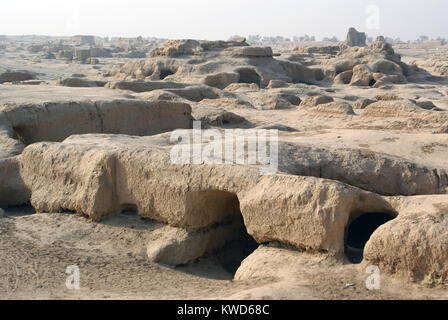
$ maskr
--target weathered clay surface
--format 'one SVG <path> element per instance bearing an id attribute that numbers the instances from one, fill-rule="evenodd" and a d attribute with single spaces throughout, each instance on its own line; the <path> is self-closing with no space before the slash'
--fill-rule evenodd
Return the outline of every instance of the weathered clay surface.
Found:
<path id="1" fill-rule="evenodd" d="M 28 187 L 32 190 L 31 202 L 38 212 L 56 212 L 64 209 L 84 213 L 97 220 L 122 210 L 130 205 L 135 206 L 141 216 L 168 223 L 173 226 L 197 230 L 223 221 L 238 213 L 238 202 L 249 233 L 259 242 L 279 241 L 312 251 L 324 250 L 336 254 L 343 253 L 343 234 L 351 212 L 359 210 L 386 210 L 389 206 L 381 197 L 341 183 L 312 177 L 301 177 L 289 175 L 260 176 L 258 169 L 243 166 L 209 165 L 170 165 L 168 152 L 152 146 L 151 139 L 120 136 L 101 136 L 86 135 L 72 137 L 61 143 L 39 143 L 27 147 L 21 155 L 21 173 Z"/>
<path id="2" fill-rule="evenodd" d="M 310 289 L 322 275 L 343 270 L 351 275 L 362 273 L 367 265 L 378 265 L 382 274 L 442 288 L 447 284 L 447 258 L 448 130 L 447 49 L 439 42 L 437 51 L 415 51 L 410 44 L 392 45 L 382 36 L 373 41 L 366 34 L 350 29 L 345 43 L 302 43 L 297 48 L 259 43 L 251 45 L 241 36 L 228 41 L 174 40 L 114 39 L 114 45 L 97 46 L 94 36 L 75 36 L 67 43 L 32 43 L 20 49 L 0 40 L 2 67 L 0 71 L 0 205 L 2 244 L 10 241 L 15 229 L 23 239 L 48 239 L 52 233 L 68 232 L 34 225 L 39 221 L 54 221 L 57 213 L 74 212 L 93 225 L 81 240 L 83 246 L 100 248 L 90 229 L 117 227 L 117 233 L 108 233 L 104 246 L 112 247 L 117 234 L 134 243 L 139 259 L 188 269 L 230 253 L 236 259 L 227 274 L 242 282 L 275 279 L 276 284 L 241 292 L 232 297 L 264 297 L 267 291 L 278 297 L 315 297 Z M 191 138 L 194 119 L 198 121 L 212 141 L 193 141 L 191 149 L 210 150 L 230 132 L 243 137 L 245 131 L 278 130 L 278 169 L 259 164 L 209 163 L 220 158 L 215 154 L 198 162 L 180 163 L 173 160 L 173 151 L 183 146 L 171 134 L 178 129 Z M 359 249 L 348 246 L 349 230 L 357 219 L 368 214 L 391 218 L 371 232 L 361 230 L 367 237 Z M 131 215 L 141 229 L 132 231 L 110 221 Z M 16 211 L 34 209 L 39 213 L 26 221 Z M 80 222 L 71 231 L 72 236 L 61 234 L 59 239 L 73 239 Z M 351 255 L 355 250 L 362 251 L 360 261 L 353 261 Z M 250 251 L 238 257 L 238 247 Z M 11 253 L 5 243 L 1 250 Z M 329 283 L 342 282 L 329 277 Z M 293 292 L 297 285 L 301 290 L 300 294 Z M 305 266 L 319 271 L 304 271 Z"/>
<path id="3" fill-rule="evenodd" d="M 381 269 L 390 273 L 397 273 L 416 281 L 423 281 L 428 284 L 433 285 L 447 284 L 448 278 L 448 214 L 447 195 L 435 196 L 401 198 L 393 199 L 392 204 L 400 213 L 397 218 L 377 229 L 368 242 L 365 249 L 365 264 L 377 264 Z"/>
<path id="4" fill-rule="evenodd" d="M 84 94 L 84 98 L 73 100 L 66 96 L 60 96 L 67 91 L 60 90 L 60 95 L 48 96 L 36 98 L 34 103 L 30 102 L 32 93 L 41 94 L 46 93 L 39 89 L 30 91 L 27 96 L 17 99 L 11 97 L 16 91 L 10 90 L 11 100 L 5 97 L 3 104 L 0 108 L 0 124 L 12 138 L 16 138 L 28 144 L 39 141 L 61 141 L 73 134 L 92 133 L 117 133 L 137 135 L 149 135 L 180 128 L 191 128 L 191 109 L 188 104 L 175 102 L 161 101 L 147 101 L 125 98 L 108 99 L 97 94 L 97 91 L 88 91 L 93 89 L 82 89 L 76 93 Z M 92 99 L 87 95 L 93 95 Z"/>
<path id="5" fill-rule="evenodd" d="M 151 234 L 148 240 L 147 253 L 148 258 L 152 261 L 166 264 L 174 266 L 186 264 L 194 261 L 194 260 L 221 248 L 227 243 L 234 240 L 234 235 L 239 233 L 242 226 L 240 219 L 237 219 L 226 223 L 222 223 L 204 230 L 193 232 L 189 232 L 184 229 L 172 227 L 168 226 L 157 230 Z"/>

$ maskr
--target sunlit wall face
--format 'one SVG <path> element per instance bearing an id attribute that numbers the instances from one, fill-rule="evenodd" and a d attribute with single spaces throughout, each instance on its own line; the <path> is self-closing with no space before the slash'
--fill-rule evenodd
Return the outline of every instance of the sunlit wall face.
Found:
<path id="1" fill-rule="evenodd" d="M 168 38 L 225 39 L 232 35 L 254 35 L 294 37 L 306 34 L 313 35 L 319 40 L 323 37 L 336 36 L 343 40 L 348 28 L 353 26 L 373 37 L 381 34 L 394 38 L 399 37 L 403 40 L 413 40 L 424 34 L 432 38 L 443 37 L 448 38 L 448 29 L 445 18 L 448 13 L 448 2 L 444 0 L 305 0 L 224 0 L 171 0 L 155 1 L 133 0 L 122 1 L 114 0 L 82 0 L 72 1 L 46 0 L 14 0 L 0 3 L 0 34 L 17 35 L 28 34 L 51 35 L 60 35 L 89 34 L 101 36 L 117 36 L 132 37 L 141 35 Z"/>

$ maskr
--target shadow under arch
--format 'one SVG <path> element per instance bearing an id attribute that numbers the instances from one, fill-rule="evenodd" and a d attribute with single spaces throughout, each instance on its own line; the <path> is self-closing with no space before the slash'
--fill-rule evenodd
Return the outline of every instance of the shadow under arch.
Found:
<path id="1" fill-rule="evenodd" d="M 215 221 L 210 227 L 204 228 L 201 232 L 212 232 L 208 245 L 209 250 L 194 262 L 187 265 L 178 267 L 178 270 L 204 277 L 218 279 L 232 279 L 244 259 L 246 258 L 257 249 L 259 245 L 252 236 L 248 234 L 240 207 L 238 196 L 234 193 L 222 190 L 214 189 L 202 191 L 190 193 L 188 197 L 188 208 L 194 212 L 196 222 L 202 217 Z M 223 269 L 228 275 L 218 272 L 214 275 L 210 268 L 213 263 L 215 267 Z M 204 272 L 204 264 L 208 265 L 209 272 Z M 215 233 L 218 229 L 221 231 Z"/>
<path id="2" fill-rule="evenodd" d="M 353 264 L 358 264 L 362 262 L 364 253 L 364 248 L 373 233 L 382 225 L 396 218 L 397 214 L 391 211 L 381 210 L 383 211 L 373 211 L 357 213 L 354 217 L 351 218 L 346 228 L 344 240 L 344 250 L 346 258 Z"/>
<path id="3" fill-rule="evenodd" d="M 257 84 L 260 88 L 262 80 L 261 77 L 254 69 L 250 68 L 240 68 L 235 71 L 238 72 L 240 76 L 239 81 L 239 83 L 245 83 L 250 84 L 252 83 Z"/>

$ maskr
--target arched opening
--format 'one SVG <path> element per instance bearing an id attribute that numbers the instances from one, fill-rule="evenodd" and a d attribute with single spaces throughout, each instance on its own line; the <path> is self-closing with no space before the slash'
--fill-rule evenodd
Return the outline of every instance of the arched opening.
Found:
<path id="1" fill-rule="evenodd" d="M 233 230 L 231 235 L 229 235 L 230 241 L 226 243 L 223 247 L 217 249 L 212 252 L 213 257 L 219 265 L 220 265 L 233 277 L 240 266 L 243 260 L 245 259 L 257 249 L 259 245 L 248 233 L 243 220 L 242 216 L 235 218 L 239 220 L 240 227 Z"/>
<path id="2" fill-rule="evenodd" d="M 352 263 L 359 264 L 363 259 L 364 247 L 377 228 L 395 218 L 395 216 L 389 213 L 381 212 L 371 212 L 369 213 L 364 213 L 353 220 L 349 225 L 346 232 L 345 249 L 345 254 L 348 260 Z"/>
<path id="3" fill-rule="evenodd" d="M 174 72 L 170 70 L 166 69 L 162 69 L 160 72 L 160 77 L 159 75 L 160 80 L 164 80 L 166 77 L 170 75 L 174 75 Z"/>
<path id="4" fill-rule="evenodd" d="M 246 83 L 250 84 L 252 83 L 257 84 L 260 88 L 261 86 L 261 78 L 259 74 L 254 70 L 249 68 L 242 68 L 236 71 L 240 74 L 239 84 L 240 83 Z"/>
<path id="5" fill-rule="evenodd" d="M 195 213 L 203 219 L 209 221 L 210 217 L 215 223 L 210 226 L 198 231 L 204 235 L 205 244 L 206 250 L 195 260 L 185 265 L 177 267 L 179 270 L 204 277 L 210 278 L 227 280 L 232 279 L 243 261 L 258 248 L 259 244 L 248 234 L 240 208 L 240 204 L 237 196 L 233 193 L 220 190 L 206 190 L 208 191 L 195 192 L 191 194 L 189 204 L 190 208 L 196 208 Z"/>

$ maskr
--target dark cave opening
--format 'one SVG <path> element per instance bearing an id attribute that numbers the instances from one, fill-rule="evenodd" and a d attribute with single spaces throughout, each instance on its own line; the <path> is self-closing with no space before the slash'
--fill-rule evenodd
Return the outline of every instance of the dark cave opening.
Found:
<path id="1" fill-rule="evenodd" d="M 353 220 L 349 225 L 346 233 L 345 250 L 346 256 L 350 262 L 356 264 L 360 263 L 363 259 L 364 247 L 377 228 L 395 218 L 392 214 L 381 212 L 369 212 L 361 215 Z"/>
<path id="2" fill-rule="evenodd" d="M 161 69 L 160 76 L 160 80 L 164 80 L 167 76 L 172 75 L 174 75 L 174 71 L 173 73 L 172 71 L 167 69 L 163 69 L 162 71 Z"/>
<path id="3" fill-rule="evenodd" d="M 230 273 L 233 277 L 240 266 L 243 260 L 245 259 L 257 249 L 259 245 L 248 233 L 241 218 L 241 226 L 239 230 L 235 232 L 232 236 L 233 240 L 229 242 L 223 247 L 216 250 L 213 254 L 217 262 L 229 273 Z"/>
<path id="4" fill-rule="evenodd" d="M 23 126 L 15 126 L 17 127 L 13 127 L 13 134 L 12 138 L 21 142 L 26 145 L 28 145 L 34 142 L 32 138 L 30 130 Z"/>
<path id="5" fill-rule="evenodd" d="M 261 86 L 261 78 L 259 74 L 254 70 L 249 68 L 243 68 L 236 71 L 238 72 L 240 76 L 239 83 L 246 83 L 250 84 L 252 83 L 257 84 L 260 88 Z"/>
<path id="6" fill-rule="evenodd" d="M 188 264 L 177 268 L 182 271 L 203 277 L 224 280 L 230 280 L 234 278 L 235 274 L 243 261 L 258 248 L 259 244 L 248 232 L 246 228 L 243 216 L 240 209 L 240 203 L 236 194 L 221 190 L 208 190 L 192 194 L 191 201 L 192 208 L 202 208 L 196 213 L 203 218 L 207 214 L 212 214 L 216 223 L 207 229 L 212 235 L 206 244 L 209 248 L 205 254 Z M 205 267 L 209 271 L 204 271 Z"/>

